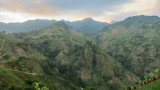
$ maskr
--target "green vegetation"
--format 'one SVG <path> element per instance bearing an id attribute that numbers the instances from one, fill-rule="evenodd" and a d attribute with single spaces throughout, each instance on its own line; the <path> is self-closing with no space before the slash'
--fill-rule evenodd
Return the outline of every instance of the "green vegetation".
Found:
<path id="1" fill-rule="evenodd" d="M 159 79 L 155 81 L 140 87 L 135 90 L 159 90 L 160 88 L 160 79 Z"/>
<path id="2" fill-rule="evenodd" d="M 160 88 L 160 74 L 155 72 L 156 73 L 151 73 L 153 72 L 149 73 L 149 75 L 144 76 L 145 80 L 141 81 L 142 82 L 136 83 L 134 86 L 131 87 L 126 88 L 129 90 L 133 90 L 136 89 L 137 90 L 159 90 Z M 157 71 L 160 69 L 156 69 L 153 71 Z M 135 88 L 133 89 L 133 87 Z"/>
<path id="3" fill-rule="evenodd" d="M 100 47 L 104 50 L 111 56 L 117 60 L 123 67 L 136 75 L 142 79 L 144 75 L 156 68 L 160 68 L 160 50 L 159 46 L 160 42 L 160 18 L 155 16 L 133 16 L 135 17 L 130 17 L 123 21 L 107 27 L 103 29 L 103 31 L 97 34 L 95 37 L 96 42 L 98 43 Z"/>
<path id="4" fill-rule="evenodd" d="M 8 35 L 4 33 L 0 33 L 0 41 L 5 41 L 5 43 L 0 43 L 4 47 L 0 51 L 0 56 L 4 56 L 0 58 L 0 85 L 1 89 L 5 88 L 10 90 L 14 90 L 30 88 L 32 90 L 36 89 L 53 90 L 79 90 L 83 88 L 85 90 L 122 90 L 128 87 L 128 90 L 139 89 L 146 88 L 159 89 L 159 76 L 160 70 L 156 68 L 160 68 L 160 42 L 160 31 L 160 21 L 159 17 L 135 16 L 137 17 L 131 17 L 121 22 L 108 26 L 101 32 L 93 36 L 86 35 L 82 33 L 78 32 L 74 30 L 69 26 L 62 22 L 58 22 L 49 27 L 44 29 L 21 33 L 16 33 Z M 154 73 L 150 73 L 153 69 Z M 131 85 L 134 86 L 127 87 Z"/>
<path id="5" fill-rule="evenodd" d="M 118 62 L 97 46 L 90 36 L 82 34 L 82 33 L 72 30 L 72 28 L 66 25 L 62 22 L 57 22 L 59 23 L 56 23 L 52 26 L 46 29 L 42 30 L 19 34 L 15 34 L 17 38 L 24 39 L 26 43 L 31 43 L 38 51 L 46 57 L 48 57 L 47 61 L 42 61 L 43 63 L 45 73 L 51 77 L 56 73 L 70 82 L 72 82 L 76 85 L 84 88 L 88 86 L 92 86 L 96 89 L 122 89 L 126 87 L 128 85 L 135 82 L 135 81 L 140 79 L 133 74 L 129 72 L 121 66 Z M 129 81 L 126 81 L 125 79 L 131 77 L 133 78 Z M 53 70 L 56 70 L 56 72 L 52 74 Z M 127 75 L 123 74 L 127 72 Z"/>
<path id="6" fill-rule="evenodd" d="M 70 82 L 66 83 L 67 81 L 57 75 L 55 69 L 52 69 L 52 71 L 49 71 L 52 73 L 52 77 L 48 76 L 47 71 L 50 69 L 47 69 L 49 65 L 48 65 L 47 61 L 47 57 L 46 57 L 38 51 L 28 43 L 26 43 L 21 40 L 15 39 L 14 37 L 6 35 L 2 33 L 0 33 L 0 41 L 4 40 L 5 41 L 3 49 L 1 51 L 2 55 L 5 54 L 6 54 L 4 57 L 0 58 L 0 89 L 2 90 L 6 89 L 11 90 L 26 90 L 26 89 L 27 88 L 31 88 L 27 90 L 35 90 L 34 86 L 38 84 L 38 85 L 42 83 L 44 87 L 39 87 L 35 86 L 38 88 L 42 88 L 40 89 L 45 90 L 44 88 L 49 88 L 49 90 L 55 90 L 59 89 L 64 90 L 64 89 L 68 90 L 73 89 L 77 89 L 79 88 Z M 36 81 L 35 84 L 31 85 L 30 86 L 25 83 L 26 79 L 29 79 L 33 81 Z"/>

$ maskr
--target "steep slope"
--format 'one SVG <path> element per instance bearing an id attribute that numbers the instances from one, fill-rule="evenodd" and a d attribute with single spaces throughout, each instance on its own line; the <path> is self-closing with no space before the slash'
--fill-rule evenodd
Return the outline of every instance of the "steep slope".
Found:
<path id="1" fill-rule="evenodd" d="M 120 64 L 115 60 L 108 55 L 98 47 L 90 41 L 87 41 L 84 45 L 80 46 L 81 45 L 77 45 L 76 48 L 73 49 L 73 53 L 75 53 L 75 55 L 73 54 L 70 55 L 69 59 L 72 59 L 74 56 L 75 60 L 74 63 L 69 64 L 69 66 L 65 64 L 62 63 L 67 60 L 62 60 L 60 63 L 57 59 L 59 65 L 61 63 L 62 74 L 65 76 L 69 76 L 68 77 L 76 82 L 77 81 L 82 81 L 82 84 L 94 87 L 99 90 L 113 90 L 122 89 L 126 87 L 126 85 L 132 84 L 137 80 L 139 80 L 136 76 L 122 68 Z M 65 73 L 64 73 L 65 71 L 69 71 Z"/>
<path id="2" fill-rule="evenodd" d="M 129 84 L 133 83 L 139 79 L 133 74 L 124 69 L 117 61 L 108 55 L 92 42 L 92 37 L 82 34 L 84 33 L 77 32 L 70 27 L 65 24 L 66 23 L 60 22 L 58 22 L 45 29 L 37 31 L 31 31 L 33 32 L 14 34 L 18 38 L 24 39 L 26 43 L 27 42 L 32 44 L 33 46 L 37 48 L 37 50 L 47 57 L 48 57 L 48 61 L 46 61 L 49 65 L 44 69 L 47 71 L 48 75 L 52 76 L 52 69 L 56 69 L 57 72 L 61 77 L 73 82 L 74 83 L 78 86 L 84 87 L 89 86 L 93 87 L 99 90 L 116 89 L 122 89 L 126 87 Z"/>
<path id="3" fill-rule="evenodd" d="M 17 39 L 10 35 L 5 35 L 7 34 L 0 33 L 0 45 L 2 45 L 1 41 L 3 40 L 5 41 L 3 47 L 3 48 L 0 52 L 0 57 L 1 55 L 5 55 L 5 56 L 0 58 L 0 89 L 3 90 L 6 88 L 12 88 L 12 89 L 9 89 L 10 90 L 16 90 L 18 89 L 13 89 L 13 88 L 19 88 L 18 90 L 21 90 L 22 90 L 22 88 L 26 90 L 25 88 L 33 88 L 32 85 L 30 85 L 26 84 L 26 80 L 28 79 L 31 81 L 38 81 L 42 83 L 46 86 L 51 90 L 55 90 L 59 89 L 62 90 L 66 89 L 69 90 L 74 89 L 78 89 L 78 87 L 68 81 L 64 80 L 64 79 L 59 77 L 57 74 L 55 69 L 52 69 L 52 73 L 53 77 L 49 77 L 47 72 L 46 69 L 48 65 L 47 60 L 48 60 L 47 57 L 37 51 L 32 44 L 28 43 L 26 43 L 22 40 Z M 35 90 L 33 89 L 28 89 L 31 90 Z"/>
<path id="4" fill-rule="evenodd" d="M 151 82 L 151 83 L 141 86 L 137 87 L 135 90 L 159 90 L 160 88 L 160 79 L 156 80 Z"/>
<path id="5" fill-rule="evenodd" d="M 110 55 L 123 65 L 124 67 L 125 68 L 132 72 L 133 72 L 142 79 L 143 79 L 143 76 L 148 73 L 152 70 L 158 68 L 160 68 L 159 64 L 160 62 L 160 42 L 160 18 L 156 16 L 133 16 L 135 17 L 130 17 L 125 20 L 121 22 L 116 23 L 107 27 L 95 37 L 97 43 Z"/>
<path id="6" fill-rule="evenodd" d="M 127 90 L 159 90 L 160 88 L 160 69 L 155 69 L 154 72 L 149 73 L 149 74 L 145 76 L 144 75 L 145 79 L 146 80 L 138 81 L 133 85 L 128 87 Z"/>

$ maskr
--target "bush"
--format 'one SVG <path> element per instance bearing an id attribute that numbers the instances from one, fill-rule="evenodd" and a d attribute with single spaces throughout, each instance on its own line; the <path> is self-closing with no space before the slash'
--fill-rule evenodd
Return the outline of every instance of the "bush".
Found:
<path id="1" fill-rule="evenodd" d="M 90 86 L 88 86 L 83 89 L 85 90 L 96 90 L 96 89 Z"/>
<path id="2" fill-rule="evenodd" d="M 22 88 L 23 87 L 19 86 L 12 85 L 10 86 L 6 89 L 4 90 L 22 90 Z"/>
<path id="3" fill-rule="evenodd" d="M 39 90 L 48 90 L 50 89 L 46 87 L 43 83 L 36 80 L 34 80 L 26 79 L 25 82 L 25 84 L 27 84 L 25 88 L 27 90 L 36 90 L 34 89 Z"/>
<path id="4" fill-rule="evenodd" d="M 29 79 L 26 79 L 25 82 L 25 84 L 32 85 L 33 83 L 34 82 Z"/>

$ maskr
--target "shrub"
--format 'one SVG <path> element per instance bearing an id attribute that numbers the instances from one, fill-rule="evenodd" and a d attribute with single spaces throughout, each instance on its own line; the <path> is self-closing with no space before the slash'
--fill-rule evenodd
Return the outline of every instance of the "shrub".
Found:
<path id="1" fill-rule="evenodd" d="M 88 86 L 83 89 L 85 90 L 96 90 L 96 89 L 90 86 Z"/>
<path id="2" fill-rule="evenodd" d="M 32 85 L 33 83 L 33 81 L 29 79 L 26 79 L 25 82 L 25 84 Z"/>
<path id="3" fill-rule="evenodd" d="M 10 86 L 5 90 L 22 90 L 22 87 L 20 86 L 10 85 L 12 86 Z"/>

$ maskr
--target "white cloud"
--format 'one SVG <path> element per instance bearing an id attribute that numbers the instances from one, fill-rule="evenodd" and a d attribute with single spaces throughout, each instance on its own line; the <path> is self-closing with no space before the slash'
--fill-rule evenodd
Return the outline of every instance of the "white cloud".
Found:
<path id="1" fill-rule="evenodd" d="M 19 13 L 20 12 L 15 13 L 17 12 L 4 11 L 0 11 L 0 21 L 3 22 L 7 23 L 14 22 L 23 22 L 29 20 L 40 19 L 38 18 L 42 19 L 46 19 L 43 17 L 35 16 L 27 14 Z"/>
<path id="2" fill-rule="evenodd" d="M 150 12 L 150 11 L 154 9 L 156 4 L 158 0 L 134 0 L 133 2 L 124 4 L 121 9 L 122 12 L 139 12 L 139 14 L 147 14 L 147 16 Z"/>
<path id="3" fill-rule="evenodd" d="M 14 13 L 6 11 L 1 11 L 0 14 L 0 18 L 1 16 L 0 21 L 8 23 L 9 22 L 14 22 L 15 21 L 20 22 L 25 21 L 25 18 L 23 17 L 24 16 L 19 13 Z"/>
<path id="4" fill-rule="evenodd" d="M 48 1 L 42 0 L 37 0 L 32 2 L 24 0 L 14 0 L 16 1 L 10 0 L 0 0 L 0 22 L 7 22 L 5 23 L 12 22 L 23 22 L 28 20 L 39 19 L 53 19 L 60 20 L 64 19 L 66 20 L 73 21 L 80 20 L 84 18 L 90 17 L 94 19 L 99 21 L 110 22 L 113 20 L 115 21 L 119 21 L 124 19 L 130 16 L 141 15 L 160 15 L 160 9 L 158 1 L 160 1 L 160 0 L 117 0 L 117 2 L 116 2 L 113 0 L 102 0 L 105 2 L 100 2 L 97 0 L 95 1 L 99 3 L 99 4 L 96 3 L 91 5 L 89 1 L 85 6 L 81 4 L 79 4 L 80 2 L 75 0 L 76 4 L 68 4 L 67 6 L 62 1 L 58 0 L 55 3 L 51 2 L 55 0 L 46 0 Z M 69 0 L 73 3 L 74 0 Z M 71 7 L 68 7 L 68 5 L 71 5 Z M 92 7 L 92 9 L 89 8 Z M 113 4 L 110 3 L 112 2 Z M 82 0 L 84 1 L 86 0 Z M 28 6 L 29 4 L 29 8 Z"/>

